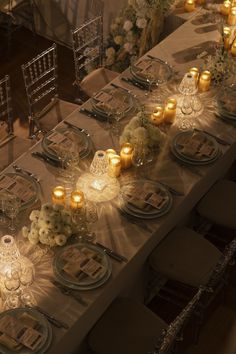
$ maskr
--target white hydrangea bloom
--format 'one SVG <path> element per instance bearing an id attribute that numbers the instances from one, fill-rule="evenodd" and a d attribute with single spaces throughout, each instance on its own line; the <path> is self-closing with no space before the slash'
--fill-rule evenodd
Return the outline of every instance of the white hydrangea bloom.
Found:
<path id="1" fill-rule="evenodd" d="M 67 240 L 66 236 L 63 234 L 58 234 L 60 235 L 56 235 L 55 238 L 55 242 L 58 246 L 62 246 L 65 245 L 65 244 Z"/>

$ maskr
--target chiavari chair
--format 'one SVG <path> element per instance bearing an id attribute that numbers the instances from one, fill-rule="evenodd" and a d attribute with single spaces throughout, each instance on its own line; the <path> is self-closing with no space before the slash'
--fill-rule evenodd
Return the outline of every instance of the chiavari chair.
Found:
<path id="1" fill-rule="evenodd" d="M 78 107 L 78 105 L 59 99 L 58 94 L 58 87 L 57 80 L 58 76 L 57 71 L 57 57 L 56 44 L 53 44 L 52 46 L 22 66 L 22 70 L 23 74 L 29 109 L 29 137 L 32 138 L 41 132 L 45 132 L 51 130 L 57 123 L 63 119 Z"/>
<path id="2" fill-rule="evenodd" d="M 100 354 L 121 354 L 167 354 L 172 350 L 180 332 L 196 307 L 205 291 L 204 287 L 200 287 L 196 293 L 181 312 L 169 326 L 157 315 L 156 315 L 143 304 L 136 302 L 132 299 L 124 298 L 119 298 L 114 301 L 95 325 L 90 332 L 88 336 L 88 343 L 93 353 Z"/>
<path id="3" fill-rule="evenodd" d="M 10 82 L 10 78 L 7 74 L 5 77 L 0 80 L 0 117 L 1 121 L 5 122 L 6 126 L 6 130 L 9 134 L 13 134 L 13 125 L 12 104 L 11 93 Z"/>
<path id="4" fill-rule="evenodd" d="M 118 73 L 107 69 L 102 66 L 103 48 L 103 15 L 98 16 L 89 20 L 78 28 L 72 32 L 73 44 L 73 48 L 75 69 L 76 83 L 77 87 L 89 97 L 90 97 L 101 89 L 116 77 L 118 76 Z"/>

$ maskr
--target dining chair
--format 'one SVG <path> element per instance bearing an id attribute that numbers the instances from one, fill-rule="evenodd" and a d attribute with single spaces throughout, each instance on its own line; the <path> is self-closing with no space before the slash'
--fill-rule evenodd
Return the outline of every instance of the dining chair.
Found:
<path id="1" fill-rule="evenodd" d="M 101 15 L 87 21 L 78 28 L 72 31 L 75 74 L 76 79 L 75 83 L 79 90 L 86 94 L 89 98 L 118 76 L 118 73 L 107 69 L 102 66 L 103 48 L 103 16 Z"/>
<path id="2" fill-rule="evenodd" d="M 88 344 L 93 353 L 100 354 L 167 354 L 173 347 L 175 340 L 195 308 L 198 304 L 205 290 L 201 287 L 173 322 L 169 325 L 157 315 L 155 314 L 144 305 L 129 298 L 118 298 L 112 303 L 92 329 L 88 336 Z"/>
<path id="3" fill-rule="evenodd" d="M 62 120 L 76 109 L 79 108 L 77 104 L 72 103 L 59 99 L 58 92 L 58 87 L 57 80 L 58 76 L 57 71 L 57 52 L 56 44 L 53 45 L 25 64 L 22 65 L 22 69 L 28 102 L 29 112 L 29 137 L 34 138 L 38 133 L 43 132 L 43 133 L 52 129 L 58 122 Z"/>
<path id="4" fill-rule="evenodd" d="M 10 78 L 7 74 L 5 77 L 0 80 L 0 119 L 5 122 L 6 126 L 6 130 L 9 134 L 13 134 L 13 124 L 12 103 L 11 93 L 10 82 Z"/>
<path id="5" fill-rule="evenodd" d="M 223 179 L 216 182 L 200 201 L 197 205 L 196 209 L 199 215 L 212 223 L 232 230 L 236 230 L 236 210 L 235 206 L 236 194 L 236 183 L 230 180 Z"/>
<path id="6" fill-rule="evenodd" d="M 199 315 L 199 323 L 203 323 L 204 313 L 214 297 L 220 290 L 224 288 L 228 272 L 227 271 L 231 261 L 232 261 L 236 251 L 236 238 L 232 240 L 230 244 L 225 249 L 223 253 L 219 250 L 210 242 L 200 234 L 191 229 L 186 227 L 177 228 L 170 232 L 158 246 L 154 249 L 149 258 L 149 264 L 151 269 L 157 277 L 161 277 L 168 281 L 164 282 L 164 286 L 159 289 L 157 296 L 175 304 L 180 305 L 181 301 L 184 297 L 184 286 L 192 289 L 204 286 L 211 289 L 202 306 L 201 312 Z M 179 284 L 178 291 L 173 291 L 173 288 L 168 280 Z M 181 291 L 181 285 L 183 285 L 183 291 Z M 197 332 L 196 338 L 199 333 Z"/>

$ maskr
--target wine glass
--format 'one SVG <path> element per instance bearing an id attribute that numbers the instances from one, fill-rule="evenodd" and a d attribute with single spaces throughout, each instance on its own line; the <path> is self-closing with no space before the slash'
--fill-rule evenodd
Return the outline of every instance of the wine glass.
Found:
<path id="1" fill-rule="evenodd" d="M 9 293 L 7 295 L 5 304 L 7 308 L 18 308 L 20 305 L 20 292 L 16 291 L 20 288 L 20 279 L 19 275 L 20 269 L 15 268 L 17 267 L 12 266 L 5 274 L 4 283 L 6 289 Z"/>
<path id="2" fill-rule="evenodd" d="M 138 168 L 145 165 L 145 164 L 150 163 L 153 159 L 153 151 L 147 146 L 142 143 L 144 142 L 140 142 L 136 144 L 135 144 L 132 157 L 132 162 L 135 167 L 136 175 L 138 175 Z"/>
<path id="3" fill-rule="evenodd" d="M 29 266 L 29 267 L 22 268 L 22 270 L 20 274 L 20 282 L 24 287 L 21 292 L 21 300 L 23 303 L 24 304 L 32 307 L 33 306 L 36 304 L 35 300 L 30 290 L 29 291 L 29 286 L 33 283 L 34 277 L 34 272 L 33 268 Z"/>
<path id="4" fill-rule="evenodd" d="M 95 237 L 95 233 L 91 230 L 92 225 L 96 222 L 98 221 L 98 216 L 96 204 L 90 201 L 86 201 L 85 212 L 85 218 L 87 226 L 87 231 L 85 237 L 86 240 L 89 241 L 93 241 Z"/>
<path id="5" fill-rule="evenodd" d="M 9 229 L 13 232 L 16 230 L 15 219 L 17 216 L 20 210 L 21 205 L 21 201 L 20 198 L 15 195 L 11 194 L 11 195 L 9 194 L 5 202 L 5 212 L 6 214 L 11 220 L 9 227 Z"/>

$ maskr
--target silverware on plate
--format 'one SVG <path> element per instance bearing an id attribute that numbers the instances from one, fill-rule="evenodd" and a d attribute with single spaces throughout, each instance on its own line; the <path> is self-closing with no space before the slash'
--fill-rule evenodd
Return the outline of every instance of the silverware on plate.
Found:
<path id="1" fill-rule="evenodd" d="M 64 121 L 62 122 L 70 128 L 77 130 L 82 133 L 86 134 L 88 138 L 89 136 L 90 138 L 90 134 L 83 128 L 81 128 L 75 125 L 70 122 L 66 121 Z"/>
<path id="2" fill-rule="evenodd" d="M 33 152 L 31 153 L 32 157 L 33 157 L 43 161 L 44 162 L 45 162 L 55 167 L 61 167 L 61 163 L 58 161 L 52 159 L 48 157 L 45 153 L 39 152 Z"/>
<path id="3" fill-rule="evenodd" d="M 208 131 L 195 128 L 193 129 L 198 132 L 202 132 L 214 138 L 218 143 L 222 145 L 226 145 L 230 146 L 231 144 L 230 142 L 226 141 L 226 140 L 219 137 L 210 132 L 208 132 Z"/>
<path id="4" fill-rule="evenodd" d="M 131 78 L 125 77 L 121 77 L 121 81 L 122 80 L 142 90 L 148 91 L 147 90 L 151 91 L 152 91 L 151 87 L 150 90 L 149 89 L 147 85 L 140 83 L 135 80 Z"/>

